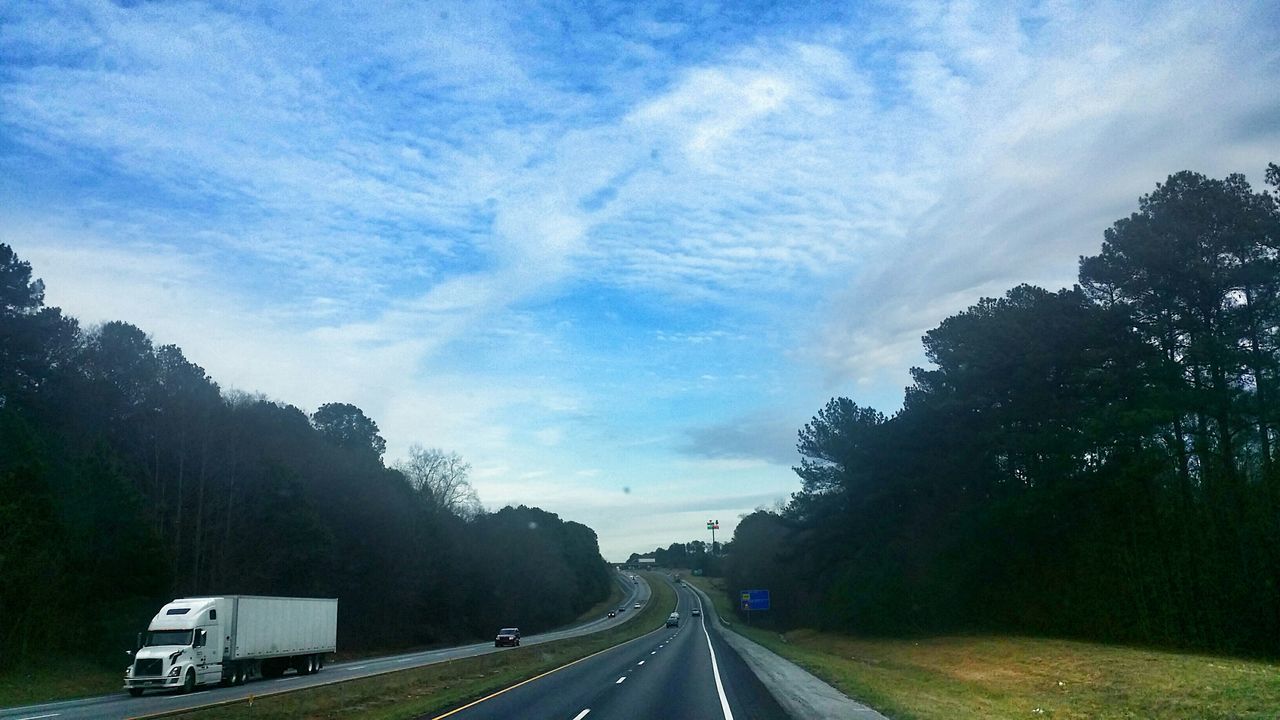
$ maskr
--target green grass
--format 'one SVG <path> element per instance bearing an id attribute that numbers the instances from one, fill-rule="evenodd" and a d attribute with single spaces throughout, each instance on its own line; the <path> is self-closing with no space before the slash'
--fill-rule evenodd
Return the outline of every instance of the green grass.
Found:
<path id="1" fill-rule="evenodd" d="M 583 637 L 530 646 L 314 688 L 255 698 L 218 707 L 174 715 L 189 720 L 226 720 L 250 718 L 261 720 L 360 718 L 366 720 L 396 720 L 440 713 L 648 632 L 660 626 L 675 606 L 675 593 L 656 574 L 644 573 L 654 591 L 651 600 L 631 621 L 610 630 Z"/>
<path id="2" fill-rule="evenodd" d="M 911 640 L 865 639 L 801 630 L 782 635 L 738 624 L 722 589 L 710 578 L 689 578 L 712 597 L 719 613 L 733 623 L 731 628 L 767 647 L 892 718 L 904 720 L 976 720 L 980 718 L 1137 719 L 1218 718 L 1222 719 L 1275 718 L 1280 707 L 1280 664 L 1268 662 L 1053 639 L 1001 636 L 943 637 Z"/>
<path id="3" fill-rule="evenodd" d="M 26 666 L 0 675 L 0 707 L 12 707 L 65 699 L 93 696 L 122 690 L 125 668 L 130 660 L 122 653 L 116 667 L 82 660 L 70 659 L 51 661 L 44 665 Z"/>

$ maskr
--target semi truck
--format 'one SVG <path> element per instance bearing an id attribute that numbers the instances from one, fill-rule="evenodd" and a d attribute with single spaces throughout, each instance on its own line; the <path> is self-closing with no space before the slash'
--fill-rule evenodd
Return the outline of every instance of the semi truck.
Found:
<path id="1" fill-rule="evenodd" d="M 301 674 L 310 674 L 322 669 L 326 655 L 336 651 L 337 599 L 274 597 L 235 595 L 218 597 L 178 598 L 163 606 L 150 623 L 146 632 L 139 634 L 137 648 L 126 671 L 124 688 L 135 697 L 150 689 L 180 689 L 186 693 L 205 683 L 240 684 L 255 677 L 278 677 L 291 668 Z"/>

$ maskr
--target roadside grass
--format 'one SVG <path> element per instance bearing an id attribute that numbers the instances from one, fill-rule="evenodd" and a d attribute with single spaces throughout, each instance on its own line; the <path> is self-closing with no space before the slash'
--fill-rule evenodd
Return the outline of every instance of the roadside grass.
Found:
<path id="1" fill-rule="evenodd" d="M 644 573 L 653 591 L 650 601 L 632 620 L 618 627 L 588 636 L 529 646 L 313 688 L 253 698 L 203 710 L 175 713 L 169 716 L 191 720 L 271 720 L 360 718 L 364 720 L 400 720 L 434 715 L 486 696 L 504 688 L 647 633 L 659 627 L 675 606 L 675 594 L 657 574 Z"/>
<path id="2" fill-rule="evenodd" d="M 1137 719 L 1219 719 L 1274 718 L 1280 715 L 1280 663 L 1054 639 L 1008 636 L 962 636 L 910 639 L 867 639 L 802 630 L 779 634 L 739 624 L 721 587 L 712 579 L 686 577 L 712 597 L 719 614 L 732 623 L 732 629 L 784 656 L 851 696 L 898 720 L 975 720 L 980 718 Z"/>
<path id="3" fill-rule="evenodd" d="M 122 652 L 119 663 L 114 668 L 106 664 L 77 659 L 50 660 L 43 664 L 19 668 L 0 675 L 0 708 L 20 706 L 51 701 L 100 695 L 116 691 L 122 692 L 125 668 L 129 660 Z"/>
<path id="4" fill-rule="evenodd" d="M 128 659 L 122 653 L 117 667 L 73 658 L 51 660 L 43 664 L 0 674 L 0 708 L 96 696 L 122 691 L 124 672 Z M 608 611 L 621 603 L 624 593 L 618 583 L 614 582 L 608 599 L 592 607 L 567 625 L 572 626 L 603 617 Z M 355 652 L 341 651 L 334 656 L 335 661 L 345 662 L 386 655 L 387 651 L 366 650 Z M 401 649 L 405 653 L 447 645 Z M 464 642 L 474 642 L 481 639 L 474 639 Z"/>

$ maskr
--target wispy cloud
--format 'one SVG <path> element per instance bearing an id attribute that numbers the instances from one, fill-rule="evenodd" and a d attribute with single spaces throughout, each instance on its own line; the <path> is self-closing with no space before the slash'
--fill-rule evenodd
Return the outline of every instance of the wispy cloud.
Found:
<path id="1" fill-rule="evenodd" d="M 336 399 L 357 403 L 379 421 L 395 452 L 416 441 L 460 450 L 472 463 L 485 503 L 519 499 L 596 514 L 610 503 L 631 509 L 674 477 L 686 486 L 733 485 L 744 496 L 784 497 L 796 483 L 787 470 L 796 428 L 836 392 L 886 407 L 898 401 L 909 364 L 921 362 L 919 336 L 950 313 L 1020 282 L 1070 283 L 1077 255 L 1095 251 L 1102 230 L 1170 171 L 1257 172 L 1280 151 L 1280 56 L 1274 44 L 1280 13 L 1274 3 L 973 3 L 757 8 L 618 4 L 559 10 L 498 3 L 386 3 L 373 7 L 84 3 L 0 9 L 0 233 L 48 280 L 50 300 L 88 321 L 124 318 L 180 346 L 224 383 L 309 406 Z M 616 519 L 631 543 L 688 522 L 681 508 L 644 507 L 651 532 Z M 573 504 L 599 490 L 599 505 Z"/>

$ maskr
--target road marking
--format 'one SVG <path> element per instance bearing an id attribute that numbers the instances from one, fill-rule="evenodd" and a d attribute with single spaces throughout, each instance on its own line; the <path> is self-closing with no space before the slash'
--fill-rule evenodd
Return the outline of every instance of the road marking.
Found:
<path id="1" fill-rule="evenodd" d="M 548 671 L 510 686 L 443 714 L 436 716 L 430 720 L 442 720 L 502 694 L 589 659 L 631 643 L 647 636 L 643 635 L 601 650 Z"/>
<path id="2" fill-rule="evenodd" d="M 590 708 L 584 710 L 572 719 L 574 720 L 581 720 L 590 712 Z"/>
<path id="3" fill-rule="evenodd" d="M 363 669 L 367 667 L 367 665 L 359 665 L 361 666 L 356 666 L 345 669 L 354 670 L 358 670 Z"/>
<path id="4" fill-rule="evenodd" d="M 639 661 L 638 665 L 643 666 L 641 665 L 645 664 L 645 661 L 641 660 L 643 661 Z"/>
<path id="5" fill-rule="evenodd" d="M 655 655 L 657 651 L 656 650 L 651 652 L 651 655 Z"/>
<path id="6" fill-rule="evenodd" d="M 49 714 L 33 716 L 29 716 L 25 718 L 20 718 L 17 720 L 38 720 L 42 718 L 48 718 L 55 717 L 60 715 L 60 713 L 51 713 Z"/>
<path id="7" fill-rule="evenodd" d="M 708 643 L 708 648 L 710 652 L 714 677 L 716 686 L 722 709 L 723 715 L 725 720 L 735 720 L 728 703 L 718 669 L 718 665 L 715 653 L 708 633 L 706 627 L 704 618 L 702 627 Z"/>
<path id="8" fill-rule="evenodd" d="M 618 679 L 615 683 L 616 684 L 620 684 L 625 681 L 626 677 L 627 676 L 623 676 Z"/>

